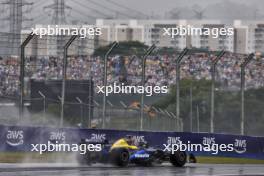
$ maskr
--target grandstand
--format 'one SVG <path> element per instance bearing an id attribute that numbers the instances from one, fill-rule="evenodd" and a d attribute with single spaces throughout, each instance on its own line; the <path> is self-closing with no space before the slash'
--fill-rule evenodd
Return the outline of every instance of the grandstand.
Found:
<path id="1" fill-rule="evenodd" d="M 141 63 L 140 59 L 133 56 L 126 56 L 124 57 L 114 56 L 109 58 L 108 63 L 109 70 L 108 79 L 108 84 L 112 84 L 116 82 L 120 83 L 124 82 L 130 85 L 136 85 L 140 83 L 141 67 Z M 90 56 L 72 56 L 68 58 L 67 79 L 74 80 L 79 80 L 88 79 L 92 76 L 96 86 L 102 85 L 103 75 L 103 58 Z M 170 86 L 175 84 L 176 67 L 175 60 L 176 56 L 159 55 L 155 56 L 148 56 L 147 61 L 146 74 L 147 78 L 146 85 L 166 85 Z M 30 78 L 40 80 L 53 80 L 62 79 L 62 59 L 54 56 L 46 56 L 41 57 L 28 57 L 26 63 L 27 67 L 26 69 L 27 77 Z M 240 85 L 240 65 L 246 56 L 246 55 L 231 53 L 227 53 L 220 61 L 218 65 L 217 79 L 222 85 L 229 89 L 238 90 Z M 202 79 L 211 80 L 210 67 L 213 56 L 199 53 L 189 56 L 182 62 L 181 79 L 190 78 L 199 80 Z M 19 58 L 13 58 L 2 58 L 0 62 L 0 74 L 1 84 L 0 95 L 6 95 L 13 96 L 18 95 L 19 87 Z M 264 58 L 260 57 L 250 64 L 247 70 L 246 76 L 247 82 L 247 88 L 258 88 L 264 86 L 264 69 Z"/>

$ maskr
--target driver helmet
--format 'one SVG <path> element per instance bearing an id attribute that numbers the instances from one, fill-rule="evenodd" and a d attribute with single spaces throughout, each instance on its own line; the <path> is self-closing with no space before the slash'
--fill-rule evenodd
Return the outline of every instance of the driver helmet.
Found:
<path id="1" fill-rule="evenodd" d="M 130 145 L 135 145 L 135 143 L 134 139 L 132 135 L 126 135 L 125 139 L 129 146 Z"/>
<path id="2" fill-rule="evenodd" d="M 139 142 L 139 147 L 145 148 L 149 148 L 149 146 L 147 142 L 143 141 Z"/>

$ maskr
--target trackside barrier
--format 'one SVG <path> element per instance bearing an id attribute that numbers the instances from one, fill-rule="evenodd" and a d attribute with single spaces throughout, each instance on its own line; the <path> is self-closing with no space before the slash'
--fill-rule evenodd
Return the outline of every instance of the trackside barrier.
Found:
<path id="1" fill-rule="evenodd" d="M 0 137 L 1 141 L 0 148 L 0 152 L 21 151 L 29 152 L 32 148 L 31 144 L 47 144 L 48 141 L 57 141 L 60 143 L 74 144 L 79 143 L 81 139 L 89 139 L 102 140 L 106 139 L 112 142 L 119 138 L 123 137 L 126 135 L 133 135 L 136 141 L 147 141 L 150 146 L 159 146 L 164 148 L 163 144 L 173 143 L 177 143 L 180 141 L 185 144 L 187 144 L 189 140 L 193 144 L 205 144 L 203 143 L 212 144 L 233 144 L 235 149 L 233 152 L 219 152 L 218 154 L 214 155 L 209 152 L 191 152 L 197 156 L 214 156 L 237 157 L 241 158 L 264 159 L 264 137 L 257 137 L 233 135 L 203 133 L 175 132 L 155 132 L 133 131 L 106 130 L 96 129 L 60 128 L 42 127 L 8 126 L 0 125 Z"/>

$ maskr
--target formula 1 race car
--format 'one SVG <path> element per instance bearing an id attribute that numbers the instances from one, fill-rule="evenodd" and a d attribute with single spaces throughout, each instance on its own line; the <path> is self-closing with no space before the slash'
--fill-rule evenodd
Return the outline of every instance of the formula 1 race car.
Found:
<path id="1" fill-rule="evenodd" d="M 161 164 L 166 161 L 177 167 L 181 167 L 185 165 L 187 156 L 185 152 L 178 151 L 173 154 L 167 151 L 163 151 L 162 149 L 151 147 L 149 147 L 147 143 L 142 143 L 137 146 L 129 144 L 129 142 L 124 138 L 117 140 L 112 146 L 106 141 L 101 143 L 103 149 L 99 152 L 92 152 L 88 151 L 83 155 L 78 155 L 78 161 L 82 164 L 86 164 L 90 165 L 94 163 L 109 163 L 113 164 L 117 166 L 124 167 L 129 164 L 133 164 L 141 166 L 151 166 L 155 164 Z M 87 141 L 84 143 L 89 144 L 94 143 L 90 141 Z"/>

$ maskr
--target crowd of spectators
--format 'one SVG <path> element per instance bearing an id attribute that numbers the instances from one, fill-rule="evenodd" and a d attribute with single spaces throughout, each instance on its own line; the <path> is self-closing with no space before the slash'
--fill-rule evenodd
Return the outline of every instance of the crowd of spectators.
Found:
<path id="1" fill-rule="evenodd" d="M 115 82 L 123 83 L 129 85 L 136 85 L 141 84 L 141 75 L 142 71 L 141 66 L 141 59 L 135 56 L 115 56 L 108 59 L 108 84 Z M 148 56 L 146 63 L 146 85 L 158 85 L 158 86 L 175 84 L 176 68 L 175 60 L 176 56 L 170 56 L 164 55 L 162 56 Z M 96 85 L 102 85 L 103 81 L 103 59 L 99 57 L 89 57 L 74 56 L 68 58 L 67 79 L 79 79 L 81 80 L 92 79 Z M 42 57 L 38 58 L 30 57 L 26 59 L 25 71 L 26 79 L 36 79 L 40 80 L 51 79 L 62 79 L 62 58 L 58 57 Z M 219 62 L 217 66 L 217 81 L 220 82 L 222 87 L 233 90 L 239 88 L 240 82 L 240 65 L 246 57 L 245 55 L 226 53 Z M 211 62 L 214 56 L 200 53 L 196 53 L 184 57 L 181 63 L 181 78 L 198 79 L 211 79 Z M 0 95 L 19 95 L 19 77 L 20 71 L 19 62 L 19 58 L 2 58 L 0 61 Z M 264 87 L 264 57 L 260 57 L 255 59 L 247 66 L 246 73 L 246 88 L 253 88 Z"/>

